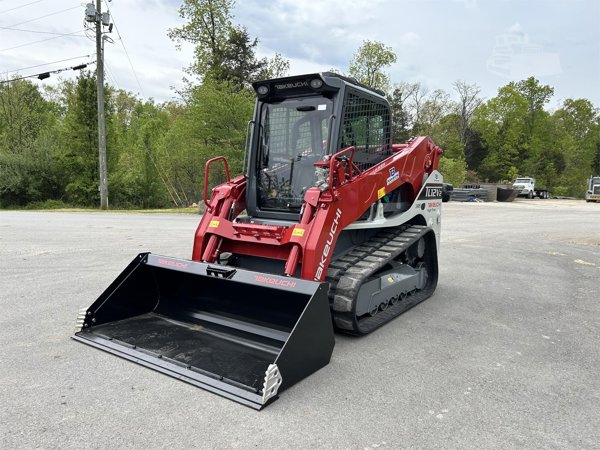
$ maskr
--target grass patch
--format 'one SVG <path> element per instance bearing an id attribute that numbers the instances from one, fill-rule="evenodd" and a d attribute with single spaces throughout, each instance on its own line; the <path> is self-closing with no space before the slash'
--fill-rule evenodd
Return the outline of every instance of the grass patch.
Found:
<path id="1" fill-rule="evenodd" d="M 22 208 L 28 210 L 48 210 L 69 208 L 71 206 L 60 200 L 56 200 L 53 199 L 49 200 L 32 202 Z"/>
<path id="2" fill-rule="evenodd" d="M 101 210 L 97 208 L 72 206 L 58 200 L 48 200 L 41 202 L 34 202 L 22 207 L 7 207 L 2 209 L 6 210 L 48 212 L 76 212 L 99 213 L 137 214 L 193 214 L 198 215 L 200 212 L 198 207 L 169 208 L 155 209 L 117 209 Z M 202 206 L 201 211 L 205 210 Z"/>

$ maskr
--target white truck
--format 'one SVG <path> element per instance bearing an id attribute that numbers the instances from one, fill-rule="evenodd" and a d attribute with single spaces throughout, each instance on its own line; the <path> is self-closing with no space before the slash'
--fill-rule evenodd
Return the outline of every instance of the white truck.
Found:
<path id="1" fill-rule="evenodd" d="M 546 199 L 550 196 L 547 190 L 542 188 L 536 188 L 535 185 L 536 179 L 529 177 L 522 177 L 515 180 L 513 184 L 513 189 L 520 191 L 519 196 L 523 196 L 533 200 L 534 197 L 538 197 L 541 199 Z"/>
<path id="2" fill-rule="evenodd" d="M 600 176 L 595 177 L 591 177 L 588 181 L 588 188 L 585 197 L 586 202 L 600 202 Z"/>

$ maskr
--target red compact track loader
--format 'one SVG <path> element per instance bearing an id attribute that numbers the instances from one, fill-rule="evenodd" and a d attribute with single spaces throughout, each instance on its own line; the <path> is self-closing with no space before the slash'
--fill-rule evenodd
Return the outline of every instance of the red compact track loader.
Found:
<path id="1" fill-rule="evenodd" d="M 391 110 L 383 94 L 333 72 L 270 80 L 253 84 L 257 97 L 254 117 L 249 126 L 243 175 L 230 179 L 227 161 L 221 156 L 206 162 L 204 196 L 206 208 L 195 235 L 192 261 L 144 253 L 137 256 L 95 303 L 80 312 L 75 339 L 258 409 L 273 401 L 280 392 L 329 363 L 334 345 L 334 330 L 355 335 L 367 334 L 433 294 L 438 278 L 437 257 L 441 223 L 442 177 L 437 170 L 441 151 L 428 137 L 417 137 L 404 144 L 391 144 Z M 215 164 L 223 164 L 228 181 L 214 188 L 207 199 L 208 170 Z"/>

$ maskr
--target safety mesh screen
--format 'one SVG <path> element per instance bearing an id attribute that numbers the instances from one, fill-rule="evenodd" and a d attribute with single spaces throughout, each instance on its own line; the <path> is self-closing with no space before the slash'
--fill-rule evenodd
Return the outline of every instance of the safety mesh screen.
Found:
<path id="1" fill-rule="evenodd" d="M 384 104 L 378 103 L 350 92 L 347 95 L 343 117 L 342 128 L 340 134 L 338 148 L 340 150 L 351 146 L 355 147 L 354 161 L 360 170 L 365 170 L 380 162 L 392 154 L 390 142 L 390 116 L 388 108 Z"/>
<path id="2" fill-rule="evenodd" d="M 305 193 L 315 182 L 315 162 L 321 160 L 327 148 L 328 126 L 333 104 L 331 100 L 320 97 L 309 98 L 288 99 L 278 104 L 264 104 L 262 110 L 261 123 L 264 128 L 260 134 L 260 148 L 257 162 L 259 167 L 258 182 L 258 207 L 265 209 L 300 209 Z"/>
<path id="3" fill-rule="evenodd" d="M 273 107 L 269 118 L 265 125 L 267 128 L 266 132 L 269 139 L 270 152 L 273 158 L 277 162 L 289 162 L 289 158 L 294 156 L 311 147 L 311 130 L 309 121 L 301 122 L 301 120 L 306 113 L 300 112 L 288 107 Z M 293 124 L 296 124 L 294 128 Z"/>

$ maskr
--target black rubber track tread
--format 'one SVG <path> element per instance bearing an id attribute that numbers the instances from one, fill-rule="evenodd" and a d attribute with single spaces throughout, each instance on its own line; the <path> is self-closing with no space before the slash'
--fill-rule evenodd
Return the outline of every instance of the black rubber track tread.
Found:
<path id="1" fill-rule="evenodd" d="M 335 329 L 346 334 L 360 335 L 368 334 L 432 295 L 435 289 L 435 285 L 412 294 L 370 317 L 366 317 L 359 320 L 355 317 L 356 298 L 363 282 L 370 276 L 379 270 L 392 260 L 397 258 L 413 244 L 430 232 L 431 228 L 421 225 L 403 225 L 394 228 L 383 230 L 364 243 L 337 259 L 331 262 L 327 271 L 327 280 L 330 286 L 329 297 Z"/>

